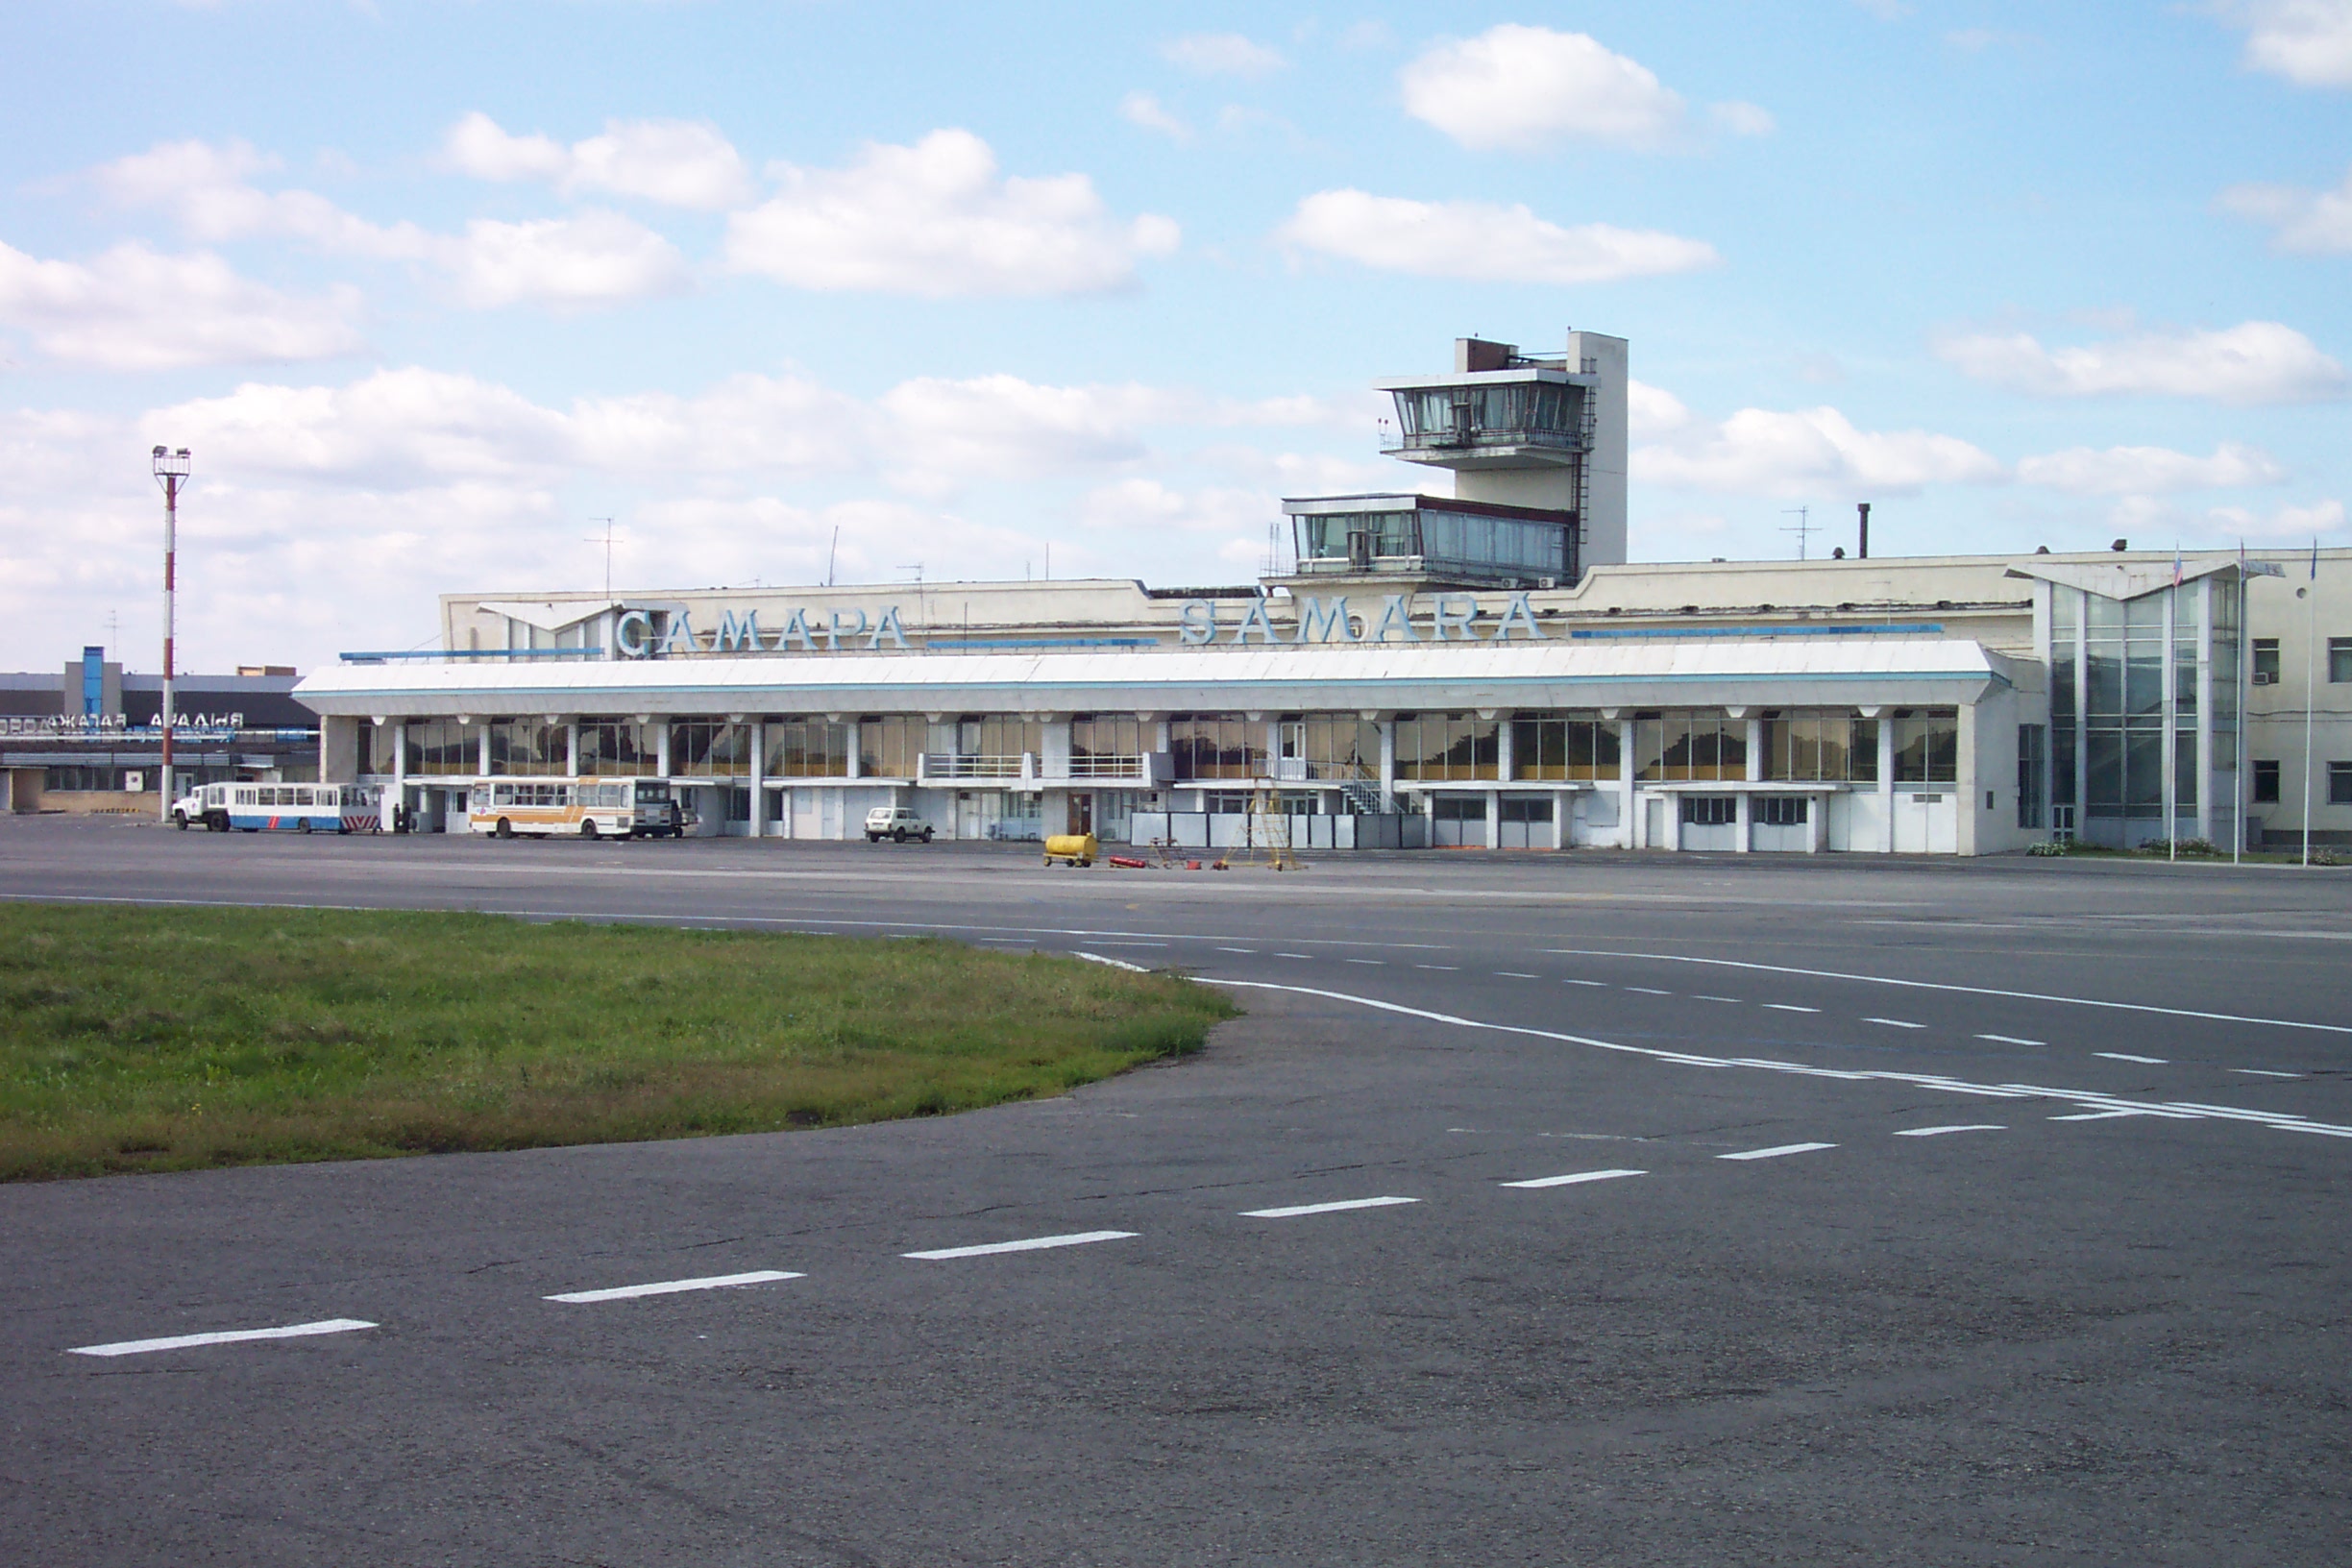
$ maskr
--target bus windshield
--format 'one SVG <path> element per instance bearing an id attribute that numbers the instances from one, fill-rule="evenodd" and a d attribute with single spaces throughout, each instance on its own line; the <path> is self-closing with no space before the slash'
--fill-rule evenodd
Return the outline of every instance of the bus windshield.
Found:
<path id="1" fill-rule="evenodd" d="M 636 783 L 636 799 L 641 802 L 666 801 L 670 799 L 670 787 L 667 782 L 649 781 L 641 780 Z"/>

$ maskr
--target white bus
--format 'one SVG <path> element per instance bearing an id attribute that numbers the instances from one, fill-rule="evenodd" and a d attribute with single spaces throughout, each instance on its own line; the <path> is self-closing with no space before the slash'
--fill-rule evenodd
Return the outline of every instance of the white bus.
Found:
<path id="1" fill-rule="evenodd" d="M 585 778 L 493 778 L 475 782 L 468 796 L 468 831 L 509 839 L 518 835 L 601 837 L 680 837 L 684 826 L 667 780 Z"/>
<path id="2" fill-rule="evenodd" d="M 374 785 L 328 784 L 211 783 L 174 803 L 173 824 L 183 830 L 199 822 L 209 831 L 293 831 L 298 833 L 374 831 L 380 829 L 380 789 Z"/>

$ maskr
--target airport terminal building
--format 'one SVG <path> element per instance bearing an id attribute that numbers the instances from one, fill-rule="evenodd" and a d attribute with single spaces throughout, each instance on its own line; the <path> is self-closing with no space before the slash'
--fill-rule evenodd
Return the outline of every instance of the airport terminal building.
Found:
<path id="1" fill-rule="evenodd" d="M 1011 839 L 1091 830 L 1107 841 L 1226 846 L 1277 832 L 1293 846 L 1996 853 L 2056 837 L 2127 845 L 2170 836 L 2254 845 L 2299 828 L 2307 775 L 2318 842 L 2352 842 L 2352 551 L 2209 555 L 2129 552 L 1655 564 L 1626 563 L 1626 343 L 1576 332 L 1557 358 L 1465 339 L 1450 375 L 1397 381 L 1392 456 L 1455 473 L 1454 493 L 1303 498 L 1286 502 L 1296 564 L 1250 585 L 1159 589 L 1121 579 L 617 594 L 519 593 L 444 596 L 440 648 L 422 654 L 355 652 L 303 679 L 295 695 L 321 717 L 321 777 L 383 783 L 427 831 L 463 823 L 467 788 L 481 778 L 642 776 L 670 780 L 714 835 L 855 838 L 870 806 L 911 805 L 948 837 Z"/>

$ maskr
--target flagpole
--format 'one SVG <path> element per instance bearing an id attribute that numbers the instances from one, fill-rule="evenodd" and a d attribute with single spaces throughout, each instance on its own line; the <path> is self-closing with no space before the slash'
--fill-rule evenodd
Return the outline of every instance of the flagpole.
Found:
<path id="1" fill-rule="evenodd" d="M 2243 808 L 2244 777 L 2247 764 L 2246 665 L 2250 606 L 2244 543 L 2242 537 L 2240 550 L 2241 573 L 2237 583 L 2240 599 L 2236 618 L 2237 628 L 2235 669 L 2235 723 L 2233 732 L 2233 867 L 2242 864 L 2245 825 Z"/>
<path id="2" fill-rule="evenodd" d="M 2311 856 L 2311 822 L 2314 788 L 2313 777 L 2314 723 L 2315 709 L 2315 648 L 2316 569 L 2318 561 L 2318 545 L 2315 538 L 2307 590 L 2306 754 L 2303 784 L 2301 865 L 2308 870 Z"/>

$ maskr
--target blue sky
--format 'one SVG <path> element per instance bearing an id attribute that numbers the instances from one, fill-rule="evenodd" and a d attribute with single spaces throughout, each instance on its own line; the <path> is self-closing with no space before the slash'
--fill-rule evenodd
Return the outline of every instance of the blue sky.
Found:
<path id="1" fill-rule="evenodd" d="M 614 517 L 616 584 L 649 587 L 848 580 L 1098 574 L 1174 584 L 1249 579 L 1284 494 L 1444 485 L 1377 455 L 1373 379 L 1446 367 L 1452 338 L 1475 332 L 1549 350 L 1571 325 L 1629 337 L 1635 378 L 1634 557 L 1785 556 L 1791 507 L 1809 506 L 1824 553 L 1868 499 L 1879 552 L 2351 543 L 2352 0 L 2035 6 L 1903 0 L 1418 8 L 877 5 L 665 0 L 101 3 L 0 11 L 0 667 L 45 669 L 97 640 L 154 669 L 160 511 L 143 454 L 157 440 L 195 450 L 184 521 L 183 667 L 297 661 L 430 638 L 438 591 L 599 586 L 601 518 Z"/>

